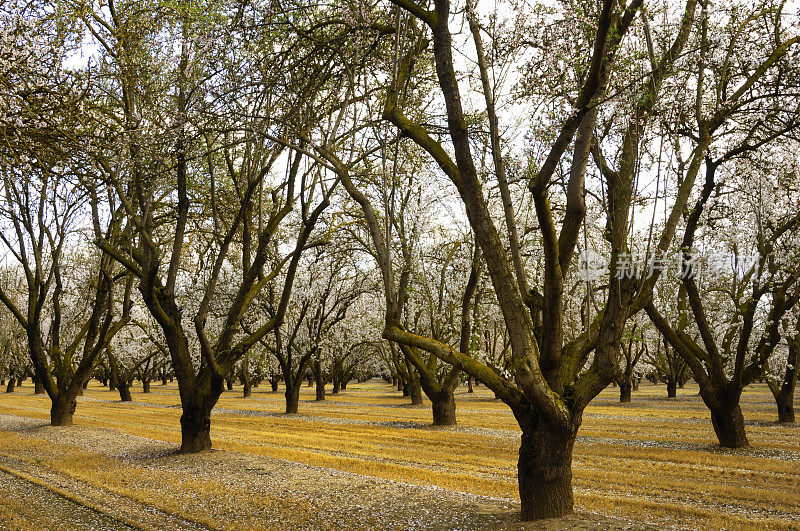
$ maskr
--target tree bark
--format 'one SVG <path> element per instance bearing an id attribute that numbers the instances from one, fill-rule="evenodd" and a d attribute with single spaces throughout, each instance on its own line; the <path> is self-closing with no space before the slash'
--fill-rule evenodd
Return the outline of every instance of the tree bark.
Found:
<path id="1" fill-rule="evenodd" d="M 468 378 L 468 393 L 474 393 L 473 381 L 473 377 L 471 376 L 469 377 Z"/>
<path id="2" fill-rule="evenodd" d="M 676 379 L 672 378 L 668 378 L 667 381 L 667 397 L 670 398 L 675 398 L 676 396 L 676 389 L 677 383 Z"/>
<path id="3" fill-rule="evenodd" d="M 130 390 L 130 385 L 126 383 L 118 383 L 117 388 L 120 396 L 120 400 L 124 402 L 128 402 L 132 401 L 132 398 Z"/>
<path id="4" fill-rule="evenodd" d="M 245 380 L 243 387 L 243 397 L 247 398 L 251 396 L 252 392 L 252 385 L 249 379 L 250 378 L 246 379 Z"/>
<path id="5" fill-rule="evenodd" d="M 631 398 L 632 384 L 631 380 L 630 375 L 624 375 L 622 379 L 619 381 L 620 397 L 619 399 L 620 403 L 627 403 L 631 402 Z"/>
<path id="6" fill-rule="evenodd" d="M 195 453 L 211 449 L 210 428 L 210 412 L 201 407 L 192 404 L 188 404 L 183 406 L 183 413 L 180 419 L 182 437 L 180 451 L 182 453 Z"/>
<path id="7" fill-rule="evenodd" d="M 296 384 L 289 384 L 287 381 L 287 387 L 285 392 L 286 404 L 285 414 L 294 414 L 298 413 L 299 401 L 300 388 L 301 386 L 299 382 Z"/>
<path id="8" fill-rule="evenodd" d="M 432 399 L 433 424 L 437 426 L 449 426 L 456 425 L 456 411 L 453 393 L 444 389 Z"/>
<path id="9" fill-rule="evenodd" d="M 334 378 L 333 383 L 332 394 L 334 395 L 338 395 L 340 390 L 340 382 L 338 378 Z"/>
<path id="10" fill-rule="evenodd" d="M 571 466 L 574 443 L 577 429 L 559 429 L 541 421 L 534 420 L 520 423 L 523 428 L 518 465 L 518 475 L 519 491 L 522 509 L 522 519 L 526 521 L 564 516 L 573 512 L 572 473 Z"/>
<path id="11" fill-rule="evenodd" d="M 69 426 L 73 425 L 73 417 L 76 407 L 76 402 L 75 398 L 63 397 L 60 396 L 52 399 L 51 412 L 51 425 L 56 426 Z"/>
<path id="12" fill-rule="evenodd" d="M 143 392 L 146 393 L 150 393 L 151 391 L 151 384 L 150 380 L 147 379 L 142 381 L 143 387 Z"/>
<path id="13" fill-rule="evenodd" d="M 790 388 L 790 392 L 785 392 L 785 389 L 775 397 L 778 411 L 778 423 L 795 423 L 795 415 L 793 405 L 794 388 Z"/>
<path id="14" fill-rule="evenodd" d="M 6 393 L 10 393 L 14 392 L 15 386 L 15 378 L 10 376 L 9 381 L 6 389 Z"/>
<path id="15" fill-rule="evenodd" d="M 38 378 L 34 377 L 34 394 L 44 394 L 45 392 L 44 386 L 42 383 Z"/>
<path id="16" fill-rule="evenodd" d="M 721 447 L 730 448 L 740 448 L 750 446 L 745 432 L 743 415 L 738 401 L 734 402 L 723 403 L 717 408 L 711 409 L 712 424 Z"/>
<path id="17" fill-rule="evenodd" d="M 316 378 L 316 394 L 315 401 L 325 401 L 325 381 L 321 378 Z"/>
<path id="18" fill-rule="evenodd" d="M 422 391 L 420 383 L 418 379 L 414 379 L 409 386 L 409 391 L 412 405 L 419 405 L 423 403 L 422 395 Z"/>
<path id="19" fill-rule="evenodd" d="M 273 393 L 278 391 L 278 381 L 274 379 L 272 380 L 270 380 L 271 390 Z"/>

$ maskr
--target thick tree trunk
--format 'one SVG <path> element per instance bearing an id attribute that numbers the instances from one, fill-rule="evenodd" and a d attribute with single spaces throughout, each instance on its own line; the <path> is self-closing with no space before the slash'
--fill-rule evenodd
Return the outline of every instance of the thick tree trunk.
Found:
<path id="1" fill-rule="evenodd" d="M 520 423 L 523 428 L 518 465 L 518 479 L 523 521 L 564 516 L 573 512 L 572 472 L 571 468 L 572 456 L 576 430 L 558 430 L 545 422 Z"/>
<path id="2" fill-rule="evenodd" d="M 349 379 L 343 379 L 340 384 L 341 390 L 345 390 L 347 389 L 347 385 L 349 381 Z"/>
<path id="3" fill-rule="evenodd" d="M 737 448 L 748 447 L 749 443 L 745 432 L 743 415 L 738 401 L 734 403 L 723 403 L 720 408 L 711 410 L 712 424 L 721 447 L 730 448 Z"/>
<path id="4" fill-rule="evenodd" d="M 332 395 L 338 395 L 340 390 L 340 381 L 337 377 L 333 381 Z"/>
<path id="5" fill-rule="evenodd" d="M 251 396 L 252 392 L 252 387 L 251 383 L 249 379 L 245 379 L 245 381 L 243 387 L 243 397 L 247 398 Z"/>
<path id="6" fill-rule="evenodd" d="M 124 402 L 128 402 L 132 401 L 132 398 L 130 390 L 130 384 L 121 384 L 116 387 L 120 396 L 120 400 Z"/>
<path id="7" fill-rule="evenodd" d="M 51 410 L 51 425 L 56 426 L 69 426 L 73 425 L 73 417 L 76 407 L 76 402 L 75 398 L 60 397 L 52 399 Z"/>
<path id="8" fill-rule="evenodd" d="M 298 413 L 299 401 L 300 387 L 301 387 L 299 383 L 295 384 L 291 384 L 287 383 L 287 387 L 285 392 L 286 404 L 285 414 L 293 414 Z"/>
<path id="9" fill-rule="evenodd" d="M 15 377 L 10 377 L 8 383 L 6 390 L 6 393 L 10 393 L 14 392 L 15 388 Z"/>
<path id="10" fill-rule="evenodd" d="M 778 411 L 778 419 L 779 423 L 795 423 L 795 415 L 793 405 L 793 394 L 794 389 L 791 389 L 791 393 L 784 390 L 775 397 Z"/>
<path id="11" fill-rule="evenodd" d="M 626 403 L 631 402 L 631 398 L 632 384 L 629 376 L 623 376 L 619 383 L 620 395 L 619 399 L 620 403 Z"/>
<path id="12" fill-rule="evenodd" d="M 677 393 L 676 392 L 677 381 L 673 378 L 668 378 L 667 381 L 667 397 L 670 398 L 675 398 Z"/>
<path id="13" fill-rule="evenodd" d="M 433 424 L 437 426 L 447 426 L 456 425 L 455 402 L 453 393 L 448 391 L 442 391 L 432 398 Z"/>
<path id="14" fill-rule="evenodd" d="M 233 380 L 231 379 L 226 381 L 226 387 L 228 391 L 232 391 L 233 389 Z"/>
<path id="15" fill-rule="evenodd" d="M 161 384 L 164 386 L 168 384 L 166 375 L 162 375 L 161 380 Z"/>
<path id="16" fill-rule="evenodd" d="M 41 381 L 37 378 L 34 378 L 34 394 L 44 394 L 45 392 L 44 386 Z"/>
<path id="17" fill-rule="evenodd" d="M 278 380 L 271 380 L 270 383 L 272 392 L 277 392 L 278 390 Z"/>
<path id="18" fill-rule="evenodd" d="M 203 408 L 191 405 L 185 405 L 183 408 L 183 413 L 180 419 L 182 437 L 180 451 L 182 453 L 193 453 L 210 450 L 212 446 L 210 436 L 210 411 L 207 411 Z"/>
<path id="19" fill-rule="evenodd" d="M 409 389 L 411 400 L 411 405 L 419 405 L 423 403 L 421 386 L 419 380 L 413 380 L 410 385 Z"/>
<path id="20" fill-rule="evenodd" d="M 325 401 L 325 381 L 321 378 L 316 378 L 316 392 L 315 401 Z"/>
<path id="21" fill-rule="evenodd" d="M 407 396 L 405 393 L 405 387 L 406 387 L 401 379 L 398 378 L 397 381 L 397 391 L 403 392 L 403 396 Z"/>
<path id="22" fill-rule="evenodd" d="M 151 384 L 150 380 L 143 380 L 142 385 L 143 383 L 143 392 L 146 393 L 150 393 L 151 391 Z"/>
<path id="23" fill-rule="evenodd" d="M 468 393 L 474 393 L 473 380 L 474 379 L 470 376 L 468 379 Z"/>

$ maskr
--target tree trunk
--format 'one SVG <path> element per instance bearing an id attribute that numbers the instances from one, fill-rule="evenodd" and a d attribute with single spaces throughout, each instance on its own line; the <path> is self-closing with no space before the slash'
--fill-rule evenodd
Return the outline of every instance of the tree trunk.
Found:
<path id="1" fill-rule="evenodd" d="M 6 393 L 10 393 L 14 392 L 15 386 L 15 378 L 10 376 L 9 381 L 6 389 Z"/>
<path id="2" fill-rule="evenodd" d="M 449 426 L 456 425 L 455 404 L 453 393 L 448 391 L 440 391 L 432 400 L 433 424 L 437 426 Z"/>
<path id="3" fill-rule="evenodd" d="M 402 380 L 398 378 L 397 383 L 397 390 L 401 392 L 403 392 L 403 396 L 407 396 L 406 392 L 405 391 L 406 386 L 404 384 Z"/>
<path id="4" fill-rule="evenodd" d="M 422 392 L 420 383 L 418 379 L 412 381 L 409 387 L 411 402 L 412 405 L 418 405 L 422 404 Z"/>
<path id="5" fill-rule="evenodd" d="M 150 380 L 146 380 L 148 379 L 142 381 L 143 387 L 143 392 L 146 393 L 150 393 L 151 391 L 151 384 Z"/>
<path id="6" fill-rule="evenodd" d="M 272 392 L 277 392 L 278 390 L 278 381 L 276 380 L 271 380 L 270 383 Z"/>
<path id="7" fill-rule="evenodd" d="M 298 413 L 299 402 L 300 386 L 299 382 L 296 384 L 289 384 L 287 381 L 287 387 L 285 392 L 286 404 L 285 414 L 293 414 Z"/>
<path id="8" fill-rule="evenodd" d="M 626 403 L 631 402 L 631 398 L 632 384 L 630 375 L 624 374 L 621 380 L 619 381 L 620 397 L 619 399 L 620 403 Z"/>
<path id="9" fill-rule="evenodd" d="M 76 401 L 74 398 L 59 397 L 52 399 L 51 410 L 51 425 L 56 426 L 69 426 L 73 425 L 73 417 L 76 407 Z"/>
<path id="10" fill-rule="evenodd" d="M 346 390 L 348 382 L 349 382 L 349 378 L 347 379 L 343 379 L 340 384 L 341 390 Z"/>
<path id="11" fill-rule="evenodd" d="M 252 385 L 249 379 L 245 379 L 245 381 L 243 387 L 243 397 L 247 398 L 251 396 L 252 392 Z"/>
<path id="12" fill-rule="evenodd" d="M 793 394 L 794 389 L 792 387 L 791 392 L 786 392 L 786 389 L 783 390 L 775 397 L 778 410 L 778 423 L 795 423 L 795 417 L 793 405 Z"/>
<path id="13" fill-rule="evenodd" d="M 518 479 L 523 521 L 534 520 L 564 516 L 573 512 L 572 472 L 571 468 L 573 447 L 577 430 L 557 429 L 544 422 L 521 422 L 523 430 L 518 463 Z"/>
<path id="14" fill-rule="evenodd" d="M 166 385 L 168 384 L 166 375 L 162 375 L 161 380 L 161 384 L 165 386 Z"/>
<path id="15" fill-rule="evenodd" d="M 180 451 L 182 453 L 193 453 L 210 450 L 212 446 L 210 436 L 210 411 L 207 411 L 203 408 L 188 404 L 183 407 L 183 413 L 180 419 L 182 437 Z"/>
<path id="16" fill-rule="evenodd" d="M 325 381 L 321 378 L 316 378 L 316 394 L 315 401 L 325 401 Z"/>
<path id="17" fill-rule="evenodd" d="M 130 385 L 126 383 L 121 383 L 123 384 L 118 384 L 117 389 L 119 392 L 120 400 L 124 402 L 128 402 L 132 401 L 132 398 L 130 390 Z"/>
<path id="18" fill-rule="evenodd" d="M 332 395 L 338 395 L 340 390 L 340 381 L 338 378 L 334 378 L 333 383 Z"/>
<path id="19" fill-rule="evenodd" d="M 676 379 L 672 378 L 668 378 L 667 381 L 667 397 L 670 398 L 675 398 L 676 396 L 676 389 L 677 383 Z"/>
<path id="20" fill-rule="evenodd" d="M 712 424 L 721 447 L 730 448 L 737 448 L 748 447 L 749 443 L 745 432 L 743 415 L 738 401 L 734 403 L 722 403 L 721 407 L 711 410 Z"/>
<path id="21" fill-rule="evenodd" d="M 468 379 L 468 393 L 474 393 L 473 380 L 474 379 L 470 376 Z"/>
<path id="22" fill-rule="evenodd" d="M 231 379 L 226 381 L 226 386 L 228 391 L 232 391 L 233 389 L 233 380 Z"/>

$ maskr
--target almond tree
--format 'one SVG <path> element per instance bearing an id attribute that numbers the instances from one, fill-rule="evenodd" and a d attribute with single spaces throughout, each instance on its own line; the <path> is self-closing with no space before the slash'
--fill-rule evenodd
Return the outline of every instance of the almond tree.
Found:
<path id="1" fill-rule="evenodd" d="M 238 361 L 257 343 L 280 326 L 286 311 L 301 256 L 312 240 L 316 222 L 327 207 L 337 183 L 312 165 L 306 165 L 298 145 L 300 132 L 319 122 L 328 100 L 322 90 L 333 62 L 326 41 L 298 48 L 284 30 L 304 23 L 301 14 L 276 12 L 269 6 L 253 4 L 246 14 L 224 3 L 164 5 L 154 2 L 117 4 L 112 1 L 89 12 L 82 6 L 74 13 L 89 29 L 100 50 L 105 96 L 97 105 L 98 136 L 113 141 L 99 143 L 94 152 L 99 182 L 107 186 L 111 213 L 118 214 L 119 231 L 114 241 L 95 231 L 96 243 L 134 276 L 143 302 L 163 332 L 181 397 L 181 452 L 195 452 L 211 448 L 210 415 Z M 275 313 L 245 333 L 240 323 L 254 312 L 253 303 L 266 288 L 275 293 Z"/>
<path id="2" fill-rule="evenodd" d="M 687 211 L 681 249 L 683 259 L 681 280 L 696 337 L 672 326 L 652 303 L 645 309 L 656 327 L 691 369 L 711 418 L 720 445 L 726 447 L 748 446 L 739 400 L 743 389 L 762 375 L 764 366 L 780 340 L 779 324 L 783 316 L 797 303 L 799 267 L 789 258 L 800 217 L 793 200 L 787 209 L 778 184 L 770 185 L 783 170 L 785 155 L 797 149 L 792 135 L 800 126 L 796 97 L 787 94 L 800 74 L 792 57 L 800 53 L 800 34 L 782 24 L 783 5 L 764 4 L 757 17 L 744 12 L 717 12 L 705 5 L 700 23 L 699 60 L 692 67 L 697 84 L 690 121 L 679 125 L 679 131 L 702 151 L 702 160 L 693 157 L 688 171 L 705 173 L 704 185 L 692 208 Z M 738 257 L 728 263 L 721 280 L 705 293 L 691 262 L 701 248 L 710 248 L 705 236 L 728 244 L 722 251 Z M 726 326 L 713 322 L 719 306 L 713 295 L 716 288 L 726 295 L 729 306 L 720 319 Z M 723 35 L 730 35 L 727 42 L 712 35 L 712 22 L 725 29 Z M 752 263 L 738 259 L 750 253 L 758 256 Z M 725 242 L 723 237 L 741 237 L 741 241 Z M 769 35 L 769 46 L 763 46 L 764 35 Z M 727 192 L 733 193 L 733 199 L 720 197 Z"/>
<path id="3" fill-rule="evenodd" d="M 635 283 L 612 282 L 605 307 L 586 334 L 567 344 L 563 343 L 562 315 L 563 288 L 584 216 L 583 191 L 585 173 L 598 107 L 603 102 L 615 56 L 641 5 L 636 1 L 621 7 L 609 0 L 588 16 L 598 21 L 590 43 L 589 63 L 580 77 L 580 87 L 573 101 L 574 112 L 564 121 L 540 168 L 533 170 L 528 184 L 539 223 L 545 261 L 542 297 L 532 297 L 519 252 L 513 212 L 508 213 L 509 202 L 504 200 L 506 236 L 512 240 L 508 254 L 485 197 L 477 167 L 453 57 L 454 42 L 449 27 L 453 8 L 448 0 L 435 0 L 431 9 L 412 0 L 394 0 L 420 27 L 399 57 L 396 75 L 388 90 L 382 115 L 430 156 L 456 189 L 483 257 L 510 336 L 513 382 L 471 357 L 446 344 L 406 329 L 402 320 L 392 264 L 372 209 L 354 194 L 345 175 L 342 182 L 361 205 L 369 225 L 385 287 L 387 311 L 384 337 L 410 348 L 424 350 L 479 379 L 510 406 L 523 431 L 518 473 L 523 518 L 532 519 L 556 516 L 572 511 L 571 462 L 572 450 L 584 407 L 613 379 L 621 335 L 635 297 L 642 292 Z M 415 59 L 426 50 L 430 33 L 438 83 L 447 113 L 446 134 L 450 149 L 404 112 L 400 96 Z M 607 183 L 606 197 L 613 198 L 608 234 L 613 259 L 627 251 L 628 216 L 634 180 L 621 171 L 619 178 Z M 577 133 L 567 191 L 566 213 L 559 235 L 549 199 L 551 178 Z M 687 41 L 694 20 L 695 2 L 688 2 L 673 42 L 664 51 L 650 76 L 657 90 Z M 493 136 L 499 136 L 493 98 L 484 84 L 484 96 Z M 652 105 L 655 93 L 643 100 L 642 116 Z M 502 181 L 502 163 L 494 169 L 497 180 Z M 677 202 L 678 213 L 683 210 L 683 195 Z M 477 45 L 478 65 L 485 61 Z M 495 153 L 495 162 L 504 160 L 500 153 Z M 593 351 L 592 364 L 584 367 Z M 629 149 L 635 157 L 635 143 Z"/>
<path id="4" fill-rule="evenodd" d="M 795 423 L 794 400 L 794 394 L 798 376 L 798 370 L 797 365 L 800 360 L 800 316 L 794 318 L 795 325 L 793 331 L 790 327 L 788 318 L 783 324 L 786 347 L 785 359 L 770 359 L 770 367 L 766 379 L 777 405 L 779 423 Z"/>
<path id="5" fill-rule="evenodd" d="M 63 29 L 47 7 L 34 2 L 22 5 L 11 3 L 2 7 L 3 32 L 0 36 L 0 152 L 0 184 L 3 201 L 0 210 L 3 225 L 0 236 L 9 260 L 21 273 L 21 285 L 0 285 L 0 299 L 25 331 L 28 349 L 36 376 L 51 400 L 51 424 L 71 426 L 77 397 L 92 374 L 98 356 L 126 320 L 125 311 L 119 308 L 118 299 L 129 300 L 130 289 L 115 289 L 119 273 L 109 256 L 86 248 L 86 236 L 79 231 L 88 213 L 87 193 L 80 170 L 86 161 L 83 153 L 86 130 L 80 120 L 90 85 L 80 73 L 65 70 L 64 63 L 69 47 Z M 115 230 L 112 222 L 100 230 L 110 237 Z"/>

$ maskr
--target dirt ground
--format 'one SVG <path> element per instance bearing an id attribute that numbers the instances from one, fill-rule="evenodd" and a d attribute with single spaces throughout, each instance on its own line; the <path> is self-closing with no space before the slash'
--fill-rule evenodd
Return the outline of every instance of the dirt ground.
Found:
<path id="1" fill-rule="evenodd" d="M 0 394 L 0 528 L 192 529 L 201 528 L 321 529 L 637 529 L 669 527 L 800 527 L 800 434 L 797 427 L 776 426 L 763 388 L 745 396 L 745 414 L 754 448 L 733 452 L 714 447 L 706 414 L 692 389 L 682 390 L 678 399 L 662 399 L 663 387 L 643 387 L 631 404 L 619 405 L 611 388 L 588 408 L 576 448 L 574 470 L 577 513 L 565 519 L 531 524 L 518 523 L 514 459 L 520 436 L 507 409 L 481 388 L 471 396 L 459 388 L 456 428 L 430 428 L 430 406 L 412 407 L 389 386 L 374 380 L 314 403 L 312 389 L 304 389 L 300 415 L 280 414 L 282 394 L 259 388 L 249 400 L 227 392 L 212 416 L 213 452 L 189 456 L 177 454 L 179 408 L 174 385 L 154 386 L 152 394 L 135 393 L 133 403 L 119 403 L 118 396 L 95 383 L 79 401 L 74 428 L 47 427 L 48 400 L 26 387 L 11 395 Z"/>

